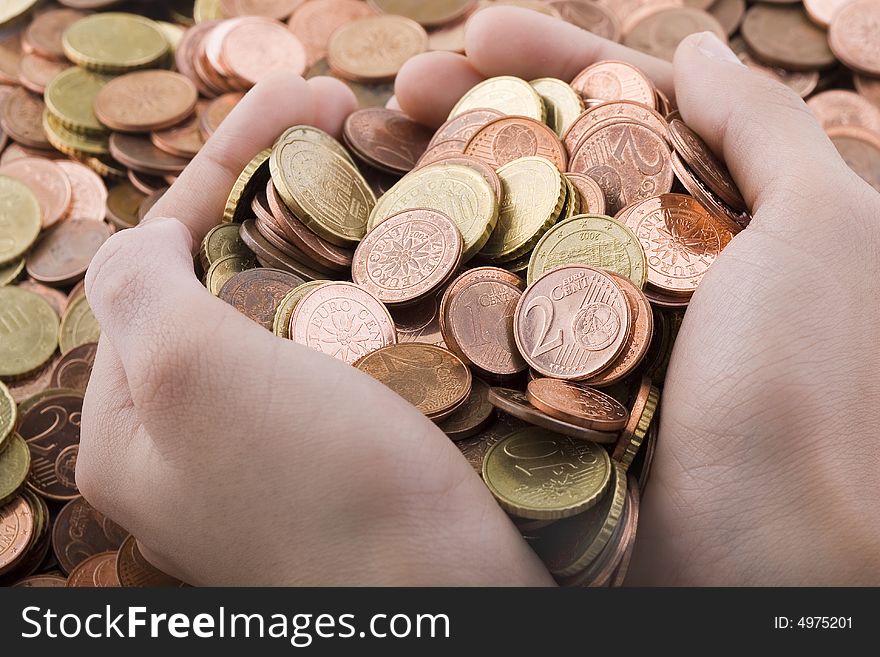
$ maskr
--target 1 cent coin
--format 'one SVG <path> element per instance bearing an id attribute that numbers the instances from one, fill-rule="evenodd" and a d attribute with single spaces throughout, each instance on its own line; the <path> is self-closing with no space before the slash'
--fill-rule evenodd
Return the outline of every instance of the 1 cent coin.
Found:
<path id="1" fill-rule="evenodd" d="M 613 398 L 595 389 L 583 384 L 542 377 L 529 382 L 526 396 L 532 405 L 549 415 L 577 425 L 603 431 L 615 431 L 623 428 L 629 418 L 628 410 Z"/>
<path id="2" fill-rule="evenodd" d="M 241 313 L 270 331 L 273 325 L 275 310 L 280 302 L 290 290 L 306 282 L 297 276 L 288 272 L 275 269 L 258 268 L 246 270 L 236 274 L 223 285 L 218 296 L 222 300 L 228 303 Z"/>
<path id="3" fill-rule="evenodd" d="M 656 97 L 654 85 L 639 69 L 625 62 L 610 60 L 606 60 L 591 65 L 578 74 L 571 83 L 572 88 L 579 93 L 584 100 L 597 101 L 606 101 L 625 100 L 637 102 L 647 106 L 652 109 L 656 109 Z"/>
<path id="4" fill-rule="evenodd" d="M 56 517 L 52 535 L 52 548 L 58 562 L 64 571 L 70 573 L 83 561 L 102 552 L 117 551 L 128 536 L 128 532 L 98 511 L 82 498 L 77 498 L 63 507 Z"/>
<path id="5" fill-rule="evenodd" d="M 382 108 L 366 108 L 353 113 L 346 119 L 343 130 L 343 135 L 347 145 L 363 160 L 373 166 L 392 173 L 402 174 L 412 170 L 425 151 L 433 133 L 430 129 L 410 119 L 403 112 Z"/>
<path id="6" fill-rule="evenodd" d="M 35 523 L 34 514 L 32 509 L 24 497 L 19 496 L 11 502 L 0 508 L 0 562 L 0 574 L 6 572 L 22 558 L 34 535 Z"/>
<path id="7" fill-rule="evenodd" d="M 107 212 L 107 207 L 108 190 L 102 178 L 87 166 L 76 161 L 63 160 L 56 163 L 70 180 L 72 191 L 72 201 L 67 215 L 73 219 L 103 222 Z"/>
<path id="8" fill-rule="evenodd" d="M 440 423 L 439 428 L 452 440 L 456 441 L 466 439 L 478 433 L 492 421 L 494 414 L 494 406 L 488 401 L 489 385 L 474 377 L 471 391 L 465 403 L 460 406 L 447 418 Z"/>
<path id="9" fill-rule="evenodd" d="M 116 571 L 116 551 L 107 551 L 87 558 L 71 571 L 67 584 L 67 588 L 114 588 L 120 586 Z"/>

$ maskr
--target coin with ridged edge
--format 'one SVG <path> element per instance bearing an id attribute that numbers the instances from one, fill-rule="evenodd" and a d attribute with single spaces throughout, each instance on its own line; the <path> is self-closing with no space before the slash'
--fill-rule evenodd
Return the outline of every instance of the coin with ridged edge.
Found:
<path id="1" fill-rule="evenodd" d="M 50 359 L 58 345 L 59 319 L 52 307 L 40 295 L 15 287 L 5 286 L 0 289 L 0 378 L 14 378 L 26 375 L 38 369 Z"/>
<path id="2" fill-rule="evenodd" d="M 492 109 L 506 115 L 517 116 L 524 116 L 538 121 L 543 122 L 545 117 L 545 110 L 543 101 L 538 93 L 524 80 L 510 76 L 500 76 L 487 79 L 466 92 L 453 108 L 449 115 L 451 119 L 467 111 L 477 109 Z"/>

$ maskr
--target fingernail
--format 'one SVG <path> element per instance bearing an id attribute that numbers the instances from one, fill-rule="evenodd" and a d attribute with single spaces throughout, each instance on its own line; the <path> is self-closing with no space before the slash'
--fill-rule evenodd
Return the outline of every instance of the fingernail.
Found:
<path id="1" fill-rule="evenodd" d="M 713 33 L 708 31 L 701 34 L 696 44 L 699 51 L 707 57 L 735 63 L 742 65 L 742 63 L 731 49 L 726 45 Z"/>

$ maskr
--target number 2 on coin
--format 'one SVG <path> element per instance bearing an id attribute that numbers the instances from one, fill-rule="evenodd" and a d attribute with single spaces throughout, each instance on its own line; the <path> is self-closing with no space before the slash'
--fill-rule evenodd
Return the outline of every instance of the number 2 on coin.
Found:
<path id="1" fill-rule="evenodd" d="M 562 329 L 558 330 L 556 337 L 549 340 L 547 338 L 552 325 L 554 314 L 553 304 L 549 298 L 545 296 L 541 296 L 534 299 L 526 309 L 525 314 L 526 318 L 533 309 L 540 309 L 542 313 L 542 325 L 539 338 L 538 343 L 531 352 L 531 357 L 536 358 L 562 345 L 564 341 Z"/>

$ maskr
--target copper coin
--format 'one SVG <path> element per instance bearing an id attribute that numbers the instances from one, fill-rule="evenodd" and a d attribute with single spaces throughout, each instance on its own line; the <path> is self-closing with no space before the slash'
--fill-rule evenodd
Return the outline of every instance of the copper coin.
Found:
<path id="1" fill-rule="evenodd" d="M 672 156 L 672 166 L 677 178 L 688 192 L 717 220 L 728 230 L 734 234 L 738 233 L 750 223 L 752 217 L 747 211 L 737 212 L 719 197 L 683 162 L 678 153 L 674 152 Z"/>
<path id="2" fill-rule="evenodd" d="M 27 257 L 27 271 L 30 276 L 39 282 L 52 285 L 63 286 L 72 284 L 84 276 L 92 259 L 100 247 L 112 234 L 106 223 L 87 220 L 72 219 L 61 223 L 45 233 Z"/>
<path id="3" fill-rule="evenodd" d="M 674 118 L 669 124 L 669 134 L 672 144 L 682 159 L 700 178 L 709 188 L 736 211 L 746 210 L 746 204 L 736 184 L 731 177 L 726 165 L 714 154 L 700 137 L 683 122 Z M 880 121 L 880 110 L 878 110 L 878 121 Z"/>
<path id="4" fill-rule="evenodd" d="M 875 133 L 851 126 L 832 128 L 828 130 L 829 137 L 848 166 L 858 175 L 876 190 L 880 192 L 880 139 Z"/>
<path id="5" fill-rule="evenodd" d="M 613 398 L 587 385 L 550 378 L 540 378 L 528 382 L 527 398 L 532 405 L 547 414 L 567 422 L 587 428 L 612 432 L 623 428 L 629 418 L 628 410 Z"/>
<path id="6" fill-rule="evenodd" d="M 225 15 L 230 16 L 241 16 L 256 15 L 281 20 L 288 18 L 297 8 L 304 4 L 307 0 L 220 0 L 220 5 Z"/>
<path id="7" fill-rule="evenodd" d="M 443 294 L 441 302 L 439 320 L 442 332 L 451 332 L 451 327 L 447 324 L 445 316 L 448 309 L 449 302 L 457 293 L 463 287 L 473 280 L 495 280 L 505 282 L 516 287 L 521 291 L 525 289 L 525 281 L 514 273 L 497 267 L 477 267 L 469 270 L 456 278 Z"/>
<path id="8" fill-rule="evenodd" d="M 386 304 L 405 304 L 430 294 L 448 280 L 461 264 L 463 243 L 461 235 L 455 223 L 441 212 L 428 209 L 411 209 L 391 216 L 369 232 L 359 244 L 354 254 L 351 279 Z"/>
<path id="9" fill-rule="evenodd" d="M 49 59 L 60 60 L 66 60 L 63 47 L 63 34 L 74 23 L 87 15 L 83 12 L 71 9 L 54 9 L 37 14 L 23 34 L 23 41 L 28 51 Z"/>
<path id="10" fill-rule="evenodd" d="M 0 574 L 7 572 L 24 556 L 25 551 L 32 541 L 35 528 L 33 510 L 23 496 L 18 496 L 0 509 Z"/>
<path id="11" fill-rule="evenodd" d="M 465 149 L 465 154 L 483 159 L 496 169 L 512 161 L 523 157 L 540 156 L 552 162 L 561 172 L 567 168 L 568 158 L 563 145 L 554 131 L 543 123 L 524 117 L 503 117 L 489 123 L 472 136 Z"/>
<path id="12" fill-rule="evenodd" d="M 565 176 L 579 194 L 582 213 L 601 214 L 606 214 L 607 205 L 604 192 L 602 188 L 597 182 L 587 175 L 573 172 L 566 172 Z"/>
<path id="13" fill-rule="evenodd" d="M 707 31 L 711 32 L 723 42 L 727 39 L 726 31 L 714 16 L 701 9 L 689 6 L 662 8 L 643 14 L 626 29 L 622 43 L 627 46 L 667 61 L 671 62 L 678 46 L 686 37 L 692 34 Z"/>
<path id="14" fill-rule="evenodd" d="M 511 375 L 526 369 L 526 363 L 518 352 L 513 333 L 514 315 L 522 293 L 520 286 L 509 281 L 497 280 L 494 275 L 486 276 L 485 270 L 473 269 L 459 277 L 444 295 L 441 307 L 444 314 L 441 326 L 446 344 L 467 363 L 472 363 L 482 371 L 497 375 Z"/>
<path id="15" fill-rule="evenodd" d="M 466 111 L 450 119 L 439 128 L 430 142 L 430 146 L 434 146 L 442 142 L 451 141 L 461 141 L 466 142 L 483 127 L 489 123 L 504 116 L 500 111 L 486 108 L 480 108 Z"/>
<path id="16" fill-rule="evenodd" d="M 160 176 L 168 174 L 178 174 L 182 172 L 190 160 L 171 155 L 155 147 L 146 136 L 115 132 L 111 135 L 109 143 L 111 155 L 124 166 L 146 174 Z"/>
<path id="17" fill-rule="evenodd" d="M 32 460 L 31 472 L 28 479 L 28 486 L 46 499 L 65 501 L 73 499 L 79 495 L 76 485 L 75 476 L 76 459 L 78 454 L 83 396 L 72 392 L 60 391 L 42 399 L 29 408 L 20 419 L 19 434 L 28 442 Z"/>
<path id="18" fill-rule="evenodd" d="M 449 351 L 436 346 L 419 343 L 405 343 L 391 345 L 367 354 L 355 362 L 354 366 L 384 384 L 418 409 L 430 419 L 438 422 L 450 416 L 457 408 L 465 403 L 471 390 L 472 380 L 470 370 L 459 358 Z"/>
<path id="19" fill-rule="evenodd" d="M 612 453 L 612 457 L 623 469 L 628 469 L 639 450 L 654 416 L 659 399 L 659 391 L 652 387 L 652 382 L 649 377 L 643 376 L 632 404 L 631 414 Z"/>
<path id="20" fill-rule="evenodd" d="M 667 120 L 656 111 L 637 102 L 625 100 L 603 102 L 591 107 L 580 115 L 572 124 L 562 138 L 571 159 L 579 148 L 587 134 L 604 124 L 610 124 L 623 121 L 637 123 L 649 128 L 666 139 L 668 128 Z"/>
<path id="21" fill-rule="evenodd" d="M 60 358 L 60 354 L 56 353 L 50 361 L 35 372 L 24 377 L 6 383 L 15 401 L 20 404 L 36 394 L 44 391 L 50 387 L 51 376 L 54 366 Z"/>
<path id="22" fill-rule="evenodd" d="M 396 332 L 392 318 L 381 301 L 365 290 L 353 284 L 343 282 L 327 283 L 308 293 L 296 306 L 290 320 L 290 336 L 294 341 L 350 364 L 369 353 L 397 342 Z"/>
<path id="23" fill-rule="evenodd" d="M 203 95 L 210 95 L 204 84 L 195 69 L 195 61 L 204 46 L 204 40 L 220 22 L 219 20 L 209 20 L 197 24 L 186 29 L 174 53 L 175 64 L 178 71 L 191 79 Z"/>
<path id="24" fill-rule="evenodd" d="M 246 220 L 241 225 L 239 233 L 242 241 L 254 254 L 257 260 L 263 267 L 283 271 L 305 280 L 316 280 L 325 278 L 329 275 L 313 267 L 308 257 L 300 251 L 286 243 L 282 237 L 278 236 L 266 225 L 254 220 Z"/>
<path id="25" fill-rule="evenodd" d="M 460 406 L 447 418 L 439 424 L 439 428 L 453 441 L 463 440 L 478 433 L 492 422 L 494 415 L 494 406 L 488 401 L 489 385 L 474 377 L 471 391 L 465 403 Z"/>
<path id="26" fill-rule="evenodd" d="M 56 163 L 49 160 L 37 158 L 22 158 L 0 166 L 0 174 L 16 179 L 27 185 L 36 196 L 40 204 L 42 225 L 44 229 L 50 227 L 67 215 L 72 201 L 72 187 L 69 179 Z"/>
<path id="27" fill-rule="evenodd" d="M 90 378 L 97 351 L 97 343 L 86 343 L 73 348 L 64 354 L 54 366 L 52 374 L 51 384 L 52 388 L 60 388 L 85 391 Z"/>
<path id="28" fill-rule="evenodd" d="M 51 146 L 43 128 L 42 119 L 45 108 L 42 98 L 22 88 L 16 88 L 7 98 L 3 105 L 0 117 L 0 124 L 8 135 L 23 146 L 39 149 L 49 149 Z"/>
<path id="29" fill-rule="evenodd" d="M 45 93 L 47 85 L 58 75 L 69 68 L 69 63 L 54 61 L 32 53 L 24 54 L 19 63 L 18 74 L 19 82 L 30 91 L 39 94 Z"/>
<path id="30" fill-rule="evenodd" d="M 214 133 L 243 97 L 241 93 L 234 92 L 222 95 L 209 103 L 202 114 L 200 120 L 200 127 L 203 136 L 206 140 Z"/>
<path id="31" fill-rule="evenodd" d="M 652 339 L 654 327 L 653 314 L 648 298 L 639 288 L 628 279 L 607 270 L 608 275 L 612 277 L 624 293 L 627 299 L 632 319 L 632 329 L 625 345 L 620 355 L 604 370 L 597 375 L 588 379 L 584 383 L 596 387 L 606 387 L 621 381 L 640 365 L 646 355 Z"/>
<path id="32" fill-rule="evenodd" d="M 623 587 L 634 549 L 639 519 L 640 499 L 640 488 L 636 479 L 628 475 L 626 510 L 626 534 L 623 540 L 622 552 L 609 582 L 611 587 Z"/>
<path id="33" fill-rule="evenodd" d="M 116 552 L 128 536 L 128 532 L 98 511 L 82 498 L 78 498 L 65 505 L 56 517 L 52 535 L 52 548 L 59 565 L 65 572 L 70 573 L 83 561 L 99 553 L 110 551 Z M 112 567 L 115 573 L 115 560 Z"/>
<path id="34" fill-rule="evenodd" d="M 606 8 L 593 0 L 552 0 L 549 5 L 558 11 L 562 19 L 600 37 L 613 41 L 619 41 L 621 36 L 621 26 L 616 16 Z"/>
<path id="35" fill-rule="evenodd" d="M 370 4 L 383 13 L 403 15 L 415 21 L 427 28 L 442 26 L 461 18 L 476 7 L 478 0 L 446 0 L 427 2 L 414 2 L 410 0 L 369 0 Z"/>
<path id="36" fill-rule="evenodd" d="M 427 50 L 428 42 L 427 33 L 418 23 L 402 16 L 387 14 L 353 21 L 343 25 L 333 33 L 327 46 L 327 60 L 332 70 L 343 77 L 357 81 L 380 81 L 392 79 L 407 60 Z"/>
<path id="37" fill-rule="evenodd" d="M 108 191 L 102 178 L 88 167 L 78 162 L 64 160 L 56 162 L 70 182 L 72 191 L 72 201 L 68 213 L 72 219 L 87 220 L 101 222 L 105 220 Z"/>
<path id="38" fill-rule="evenodd" d="M 602 271 L 583 266 L 565 265 L 552 270 L 539 278 L 526 291 L 519 302 L 514 319 L 514 335 L 520 352 L 531 367 L 543 375 L 568 380 L 584 380 L 603 370 L 613 362 L 625 346 L 630 329 L 631 315 L 625 296 L 614 280 Z"/>
<path id="39" fill-rule="evenodd" d="M 465 141 L 453 140 L 447 140 L 449 141 L 439 142 L 427 148 L 418 161 L 415 168 L 419 168 L 440 162 L 444 162 L 448 159 L 462 155 L 467 144 Z"/>
<path id="40" fill-rule="evenodd" d="M 681 296 L 690 296 L 696 289 L 708 269 L 732 237 L 732 233 L 711 216 L 702 205 L 689 196 L 678 194 L 665 194 L 645 200 L 634 206 L 626 216 L 626 223 L 640 241 L 648 257 L 648 284 L 662 293 Z"/>
<path id="41" fill-rule="evenodd" d="M 116 575 L 122 587 L 146 588 L 179 587 L 185 586 L 183 582 L 163 572 L 148 562 L 141 552 L 134 536 L 129 536 L 122 544 L 116 556 L 115 565 Z"/>
<path id="42" fill-rule="evenodd" d="M 866 75 L 880 76 L 880 54 L 876 45 L 880 39 L 880 5 L 874 0 L 851 0 L 834 13 L 828 33 L 828 41 L 835 56 L 848 67 Z"/>
<path id="43" fill-rule="evenodd" d="M 356 155 L 371 165 L 395 173 L 405 173 L 413 169 L 419 158 L 423 155 L 432 135 L 430 129 L 410 119 L 401 112 L 382 108 L 369 108 L 353 112 L 345 121 L 343 135 L 346 143 Z"/>
<path id="44" fill-rule="evenodd" d="M 291 243 L 312 258 L 319 264 L 330 269 L 344 271 L 352 266 L 353 251 L 333 244 L 317 236 L 304 225 L 289 209 L 283 201 L 271 181 L 267 182 L 266 193 L 268 205 L 273 215 L 284 231 L 285 236 L 289 239 Z"/>
<path id="45" fill-rule="evenodd" d="M 303 284 L 304 280 L 288 272 L 275 269 L 258 268 L 246 270 L 237 274 L 224 284 L 218 297 L 228 303 L 241 313 L 271 331 L 277 306 L 286 294 L 293 288 Z"/>
<path id="46" fill-rule="evenodd" d="M 310 0 L 295 10 L 288 23 L 288 27 L 300 40 L 306 48 L 308 65 L 311 66 L 326 56 L 328 43 L 332 34 L 340 27 L 354 20 L 375 15 L 375 10 L 366 3 L 359 0 Z"/>
<path id="47" fill-rule="evenodd" d="M 139 191 L 149 196 L 162 189 L 168 188 L 164 178 L 160 176 L 141 173 L 129 168 L 127 172 L 127 178 Z"/>
<path id="48" fill-rule="evenodd" d="M 440 294 L 433 294 L 418 302 L 391 309 L 392 316 L 396 327 L 398 342 L 402 343 L 411 342 L 418 342 L 448 348 L 441 333 L 439 316 L 440 306 Z"/>
<path id="49" fill-rule="evenodd" d="M 804 0 L 803 4 L 807 13 L 812 20 L 821 27 L 828 28 L 835 12 L 852 0 Z"/>
<path id="50" fill-rule="evenodd" d="M 829 47 L 829 38 L 825 31 L 811 21 L 801 5 L 787 5 L 760 3 L 751 7 L 747 12 L 741 27 L 741 34 L 752 53 L 764 63 L 796 71 L 806 71 L 826 68 L 835 64 L 835 55 Z"/>
<path id="51" fill-rule="evenodd" d="M 120 586 L 116 571 L 117 552 L 113 551 L 107 551 L 89 557 L 83 561 L 71 571 L 67 584 L 67 588 L 116 588 Z"/>
<path id="52" fill-rule="evenodd" d="M 880 108 L 880 78 L 875 78 L 859 75 L 854 75 L 854 83 L 856 91 L 867 99 L 877 107 Z"/>
<path id="53" fill-rule="evenodd" d="M 152 132 L 150 139 L 156 147 L 170 154 L 184 158 L 194 158 L 205 144 L 201 128 L 202 117 L 208 105 L 208 100 L 198 100 L 195 111 L 190 117 L 179 123 L 166 129 Z"/>
<path id="54" fill-rule="evenodd" d="M 193 113 L 199 93 L 190 79 L 181 74 L 164 70 L 150 70 L 130 73 L 111 80 L 100 90 L 95 99 L 95 113 L 102 123 L 113 130 L 127 132 L 146 132 L 163 129 L 179 123 Z"/>
<path id="55" fill-rule="evenodd" d="M 591 65 L 578 74 L 571 83 L 572 88 L 581 95 L 584 100 L 597 100 L 606 101 L 625 100 L 637 102 L 654 109 L 656 108 L 655 87 L 648 77 L 637 68 L 625 62 L 610 60 L 606 60 Z"/>
<path id="56" fill-rule="evenodd" d="M 749 51 L 745 41 L 739 36 L 730 41 L 730 46 L 742 63 L 752 70 L 784 84 L 804 98 L 810 95 L 817 87 L 820 77 L 819 71 L 791 71 L 783 68 L 767 65 L 755 59 Z"/>
<path id="57" fill-rule="evenodd" d="M 489 393 L 489 401 L 497 408 L 529 424 L 574 438 L 606 444 L 617 442 L 617 434 L 590 429 L 550 416 L 532 405 L 525 394 L 517 390 L 507 388 L 493 387 Z"/>
<path id="58" fill-rule="evenodd" d="M 49 574 L 43 575 L 34 575 L 23 579 L 12 586 L 15 588 L 66 588 L 67 580 L 64 576 Z"/>
<path id="59" fill-rule="evenodd" d="M 306 50 L 300 40 L 282 25 L 272 20 L 258 17 L 235 18 L 234 26 L 223 36 L 220 56 L 224 69 L 240 84 L 248 88 L 275 72 L 286 71 L 301 75 L 305 70 L 307 62 Z"/>
<path id="60" fill-rule="evenodd" d="M 858 93 L 841 89 L 833 89 L 816 94 L 807 101 L 807 105 L 817 118 L 824 129 L 840 126 L 854 126 L 866 129 L 880 135 L 880 109 Z"/>

